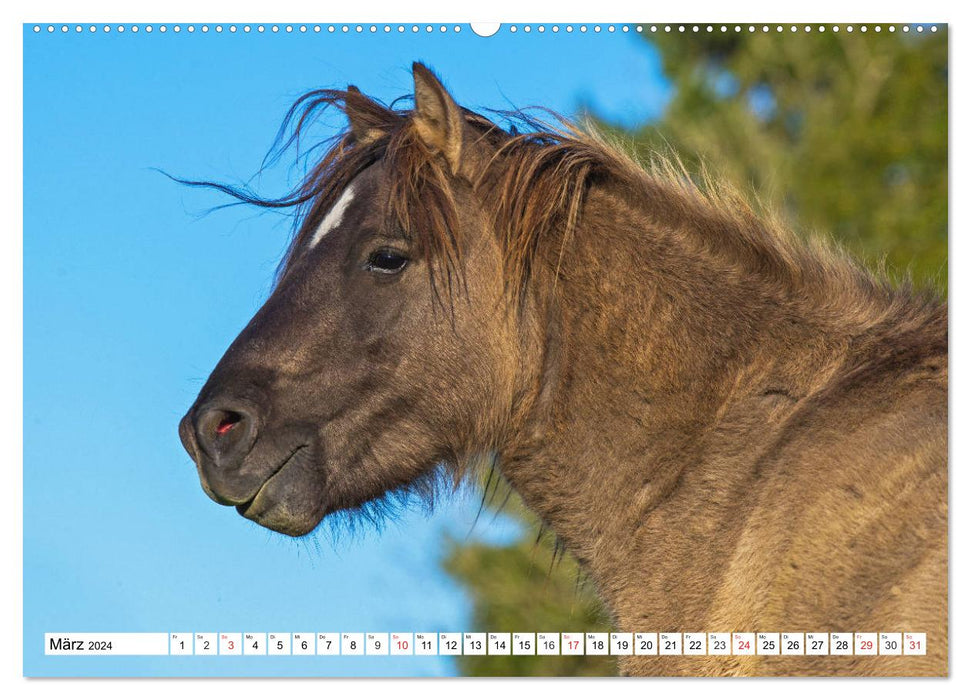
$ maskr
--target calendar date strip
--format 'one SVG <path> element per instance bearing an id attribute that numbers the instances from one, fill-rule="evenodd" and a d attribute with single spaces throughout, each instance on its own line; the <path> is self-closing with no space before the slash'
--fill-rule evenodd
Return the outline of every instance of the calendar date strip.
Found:
<path id="1" fill-rule="evenodd" d="M 129 633 L 47 633 L 44 640 L 45 654 L 52 656 L 413 656 L 430 655 L 533 656 L 556 655 L 651 656 L 839 655 L 872 656 L 926 655 L 926 633 L 904 632 L 619 632 L 493 632 L 487 633 L 301 632 L 187 632 Z"/>

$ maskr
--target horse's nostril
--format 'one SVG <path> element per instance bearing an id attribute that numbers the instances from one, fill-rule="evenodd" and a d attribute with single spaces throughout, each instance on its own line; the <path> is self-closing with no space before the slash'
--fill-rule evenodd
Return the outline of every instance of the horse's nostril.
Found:
<path id="1" fill-rule="evenodd" d="M 256 421 L 253 414 L 236 406 L 232 408 L 203 408 L 195 416 L 194 425 L 197 442 L 204 452 L 220 467 L 231 468 L 238 466 L 251 448 L 256 436 Z"/>
<path id="2" fill-rule="evenodd" d="M 217 435 L 223 435 L 231 430 L 241 421 L 242 417 L 240 414 L 233 412 L 227 412 L 227 415 L 221 420 L 216 428 Z"/>

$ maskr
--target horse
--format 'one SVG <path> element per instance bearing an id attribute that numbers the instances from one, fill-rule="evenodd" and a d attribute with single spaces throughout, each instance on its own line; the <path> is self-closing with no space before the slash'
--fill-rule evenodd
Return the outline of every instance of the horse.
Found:
<path id="1" fill-rule="evenodd" d="M 626 631 L 926 631 L 925 656 L 626 656 L 618 664 L 627 675 L 946 675 L 947 663 L 947 307 L 937 294 L 909 284 L 894 285 L 829 244 L 808 241 L 713 177 L 693 179 L 670 157 L 642 165 L 591 127 L 523 115 L 526 128 L 502 128 L 489 118 L 459 106 L 432 70 L 416 62 L 412 107 L 386 106 L 355 88 L 313 90 L 297 100 L 286 117 L 295 137 L 327 107 L 342 109 L 348 123 L 293 191 L 278 200 L 208 182 L 248 203 L 296 210 L 298 224 L 269 297 L 221 358 L 178 428 L 207 495 L 266 528 L 298 538 L 328 517 L 374 509 L 392 494 L 429 494 L 444 482 L 458 484 L 489 461 L 578 561 L 605 603 L 616 629 Z"/>

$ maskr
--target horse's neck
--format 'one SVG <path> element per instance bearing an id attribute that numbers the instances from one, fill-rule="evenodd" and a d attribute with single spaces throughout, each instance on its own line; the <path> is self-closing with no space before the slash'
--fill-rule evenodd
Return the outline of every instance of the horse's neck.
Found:
<path id="1" fill-rule="evenodd" d="M 551 295 L 546 301 L 548 336 L 540 390 L 522 439 L 505 457 L 505 476 L 590 571 L 609 600 L 611 587 L 623 586 L 637 562 L 637 530 L 648 514 L 686 486 L 685 471 L 704 472 L 700 447 L 721 421 L 738 413 L 740 406 L 753 415 L 808 391 L 834 367 L 838 343 L 831 333 L 821 333 L 818 319 L 794 317 L 795 311 L 763 295 L 752 281 L 729 280 L 676 233 L 657 228 L 649 214 L 612 196 L 595 193 L 587 207 L 584 226 L 567 252 L 551 251 L 547 269 L 559 268 Z M 744 471 L 711 485 L 706 495 L 714 502 L 748 478 Z M 722 436 L 724 440 L 753 440 L 740 431 Z"/>

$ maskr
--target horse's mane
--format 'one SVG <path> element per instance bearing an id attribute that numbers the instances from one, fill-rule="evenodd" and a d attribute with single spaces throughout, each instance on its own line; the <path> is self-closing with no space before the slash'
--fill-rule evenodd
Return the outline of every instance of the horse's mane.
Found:
<path id="1" fill-rule="evenodd" d="M 803 295 L 855 315 L 866 314 L 904 297 L 883 276 L 872 274 L 831 243 L 799 238 L 771 212 L 754 206 L 737 189 L 706 174 L 693 179 L 675 155 L 654 154 L 649 162 L 639 162 L 628 149 L 612 142 L 591 123 L 578 124 L 544 109 L 541 118 L 520 110 L 493 113 L 509 124 L 506 128 L 471 110 L 462 110 L 470 131 L 494 153 L 472 185 L 488 208 L 505 258 L 507 289 L 524 290 L 538 251 L 550 246 L 567 246 L 576 232 L 587 192 L 594 183 L 611 181 L 628 197 L 641 203 L 655 226 L 683 239 L 722 266 L 755 273 L 775 288 L 797 289 Z M 349 128 L 303 152 L 306 158 L 325 150 L 294 189 L 280 198 L 264 198 L 248 189 L 210 182 L 182 182 L 216 188 L 241 202 L 267 208 L 293 208 L 298 227 L 279 269 L 284 271 L 352 180 L 369 166 L 383 159 L 391 176 L 390 215 L 422 255 L 443 260 L 444 281 L 450 288 L 463 263 L 451 174 L 443 160 L 430 151 L 413 127 L 412 109 L 383 104 L 352 88 L 345 90 L 323 89 L 307 92 L 292 105 L 281 126 L 270 158 L 276 159 L 293 146 L 300 155 L 300 140 L 322 111 L 332 107 L 354 116 L 355 131 Z"/>

